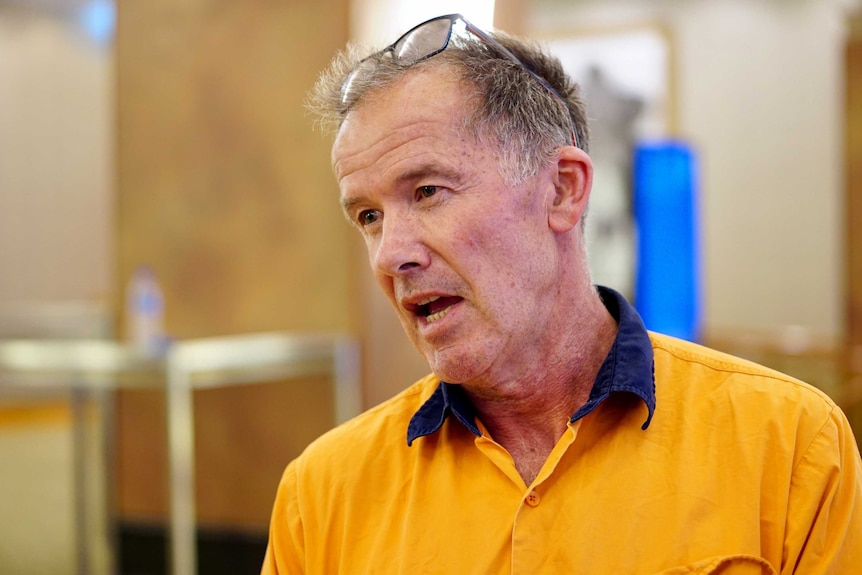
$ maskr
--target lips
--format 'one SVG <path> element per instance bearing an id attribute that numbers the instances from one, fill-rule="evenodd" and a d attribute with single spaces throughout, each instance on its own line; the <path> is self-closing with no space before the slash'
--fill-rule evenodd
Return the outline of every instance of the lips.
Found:
<path id="1" fill-rule="evenodd" d="M 406 303 L 404 307 L 419 317 L 423 318 L 428 323 L 432 323 L 440 320 L 448 313 L 450 308 L 464 299 L 458 296 L 430 296 L 419 300 L 414 303 Z"/>

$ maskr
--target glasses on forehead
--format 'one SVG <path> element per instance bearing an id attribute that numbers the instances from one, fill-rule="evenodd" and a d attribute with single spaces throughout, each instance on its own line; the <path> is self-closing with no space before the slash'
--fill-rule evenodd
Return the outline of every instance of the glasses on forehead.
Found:
<path id="1" fill-rule="evenodd" d="M 459 14 L 450 14 L 431 19 L 412 28 L 392 44 L 380 52 L 365 59 L 346 77 L 341 89 L 341 100 L 343 105 L 348 105 L 356 96 L 354 86 L 356 79 L 375 66 L 375 57 L 388 54 L 405 68 L 443 52 L 449 45 L 454 31 L 461 27 L 474 36 L 523 69 L 556 99 L 565 111 L 565 115 L 568 120 L 571 144 L 579 148 L 576 130 L 567 105 L 564 99 L 548 82 L 525 65 L 522 61 L 503 45 L 485 32 L 468 21 Z"/>

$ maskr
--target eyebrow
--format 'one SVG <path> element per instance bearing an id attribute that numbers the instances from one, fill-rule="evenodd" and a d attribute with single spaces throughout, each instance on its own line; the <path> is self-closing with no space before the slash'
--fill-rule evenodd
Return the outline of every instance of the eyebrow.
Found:
<path id="1" fill-rule="evenodd" d="M 427 178 L 440 178 L 446 183 L 457 186 L 462 182 L 464 178 L 460 172 L 454 169 L 443 167 L 435 163 L 426 163 L 418 166 L 398 175 L 395 180 L 395 189 L 399 189 L 408 184 Z M 356 205 L 366 201 L 361 197 L 351 197 L 342 201 L 342 208 L 345 214 L 349 214 Z"/>
<path id="2" fill-rule="evenodd" d="M 435 163 L 433 164 L 429 163 L 420 165 L 401 174 L 396 179 L 396 186 L 400 187 L 407 183 L 413 182 L 429 177 L 442 179 L 449 183 L 453 183 L 456 185 L 463 180 L 463 176 L 457 170 L 441 166 Z"/>
<path id="3" fill-rule="evenodd" d="M 351 197 L 341 202 L 343 212 L 346 216 L 350 214 L 354 207 L 358 204 L 362 203 L 364 200 L 360 198 L 356 197 Z"/>

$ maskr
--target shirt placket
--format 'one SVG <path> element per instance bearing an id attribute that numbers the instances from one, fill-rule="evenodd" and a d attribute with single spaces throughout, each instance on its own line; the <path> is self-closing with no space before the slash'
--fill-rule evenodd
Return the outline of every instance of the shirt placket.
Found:
<path id="1" fill-rule="evenodd" d="M 553 474 L 564 455 L 576 439 L 582 420 L 570 422 L 566 431 L 557 443 L 533 483 L 524 490 L 521 502 L 516 511 L 513 521 L 511 540 L 511 574 L 523 575 L 541 572 L 547 558 L 549 541 L 553 541 L 554 537 L 548 537 L 559 511 L 556 501 L 560 500 L 551 492 L 549 479 Z"/>

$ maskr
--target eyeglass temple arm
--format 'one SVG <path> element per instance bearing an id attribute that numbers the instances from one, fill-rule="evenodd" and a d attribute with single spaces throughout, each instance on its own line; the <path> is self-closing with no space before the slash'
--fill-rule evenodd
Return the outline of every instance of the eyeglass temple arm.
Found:
<path id="1" fill-rule="evenodd" d="M 548 90 L 550 94 L 560 101 L 566 111 L 567 119 L 569 120 L 572 143 L 579 148 L 579 144 L 573 120 L 571 118 L 569 106 L 558 92 L 543 78 L 534 72 L 528 67 L 514 54 L 498 41 L 479 28 L 478 28 L 465 19 L 462 18 L 467 30 L 483 39 L 484 41 L 493 46 L 500 51 L 506 56 L 516 62 L 520 63 L 522 68 Z"/>

